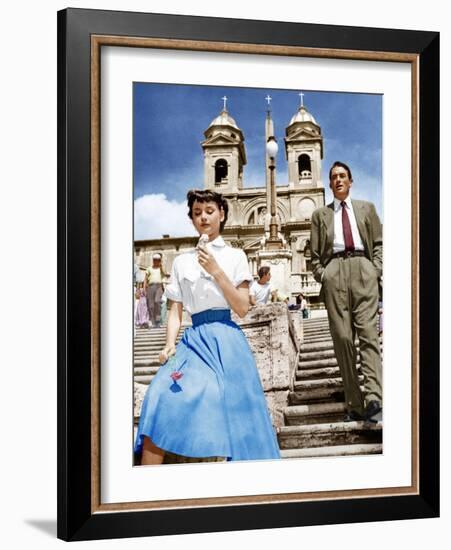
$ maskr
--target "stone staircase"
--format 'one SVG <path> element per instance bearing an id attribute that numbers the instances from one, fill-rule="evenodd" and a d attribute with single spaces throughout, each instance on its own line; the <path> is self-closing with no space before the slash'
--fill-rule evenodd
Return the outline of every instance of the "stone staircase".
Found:
<path id="1" fill-rule="evenodd" d="M 284 410 L 285 426 L 278 428 L 278 438 L 282 458 L 318 457 L 377 454 L 382 452 L 382 422 L 371 424 L 364 422 L 344 422 L 345 407 L 342 383 L 332 345 L 327 318 L 303 320 L 304 340 L 300 351 L 296 378 L 289 396 L 289 404 Z M 165 335 L 166 327 L 152 329 L 137 329 L 135 335 L 134 358 L 135 406 L 135 430 L 139 419 L 136 413 L 147 387 L 159 368 L 158 355 L 165 343 Z M 187 324 L 182 324 L 177 341 L 179 341 Z"/>
<path id="2" fill-rule="evenodd" d="M 137 328 L 134 340 L 134 382 L 140 384 L 148 385 L 158 370 L 160 364 L 158 359 L 159 353 L 164 347 L 166 340 L 166 326 L 158 328 L 150 329 Z M 191 325 L 182 324 L 177 340 L 178 343 L 183 334 L 185 327 Z"/>
<path id="3" fill-rule="evenodd" d="M 331 340 L 327 317 L 303 320 L 304 339 L 301 347 L 295 381 L 289 396 L 289 406 L 284 409 L 285 425 L 277 430 L 282 458 L 317 457 L 377 454 L 382 452 L 382 421 L 376 424 L 364 422 L 344 422 L 345 409 L 343 387 Z M 362 383 L 363 377 L 359 376 Z M 358 366 L 360 371 L 359 357 Z"/>

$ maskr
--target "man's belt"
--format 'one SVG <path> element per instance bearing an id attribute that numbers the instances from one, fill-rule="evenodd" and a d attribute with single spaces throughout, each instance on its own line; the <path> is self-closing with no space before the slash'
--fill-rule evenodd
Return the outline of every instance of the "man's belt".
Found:
<path id="1" fill-rule="evenodd" d="M 360 250 L 356 250 L 352 251 L 348 250 L 349 251 L 343 251 L 332 254 L 332 258 L 345 258 L 362 256 L 366 256 L 365 252 Z"/>

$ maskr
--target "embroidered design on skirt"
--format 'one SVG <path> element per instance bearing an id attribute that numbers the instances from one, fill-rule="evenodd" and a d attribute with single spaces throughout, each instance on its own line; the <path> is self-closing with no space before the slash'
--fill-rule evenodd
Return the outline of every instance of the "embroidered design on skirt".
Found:
<path id="1" fill-rule="evenodd" d="M 168 359 L 168 365 L 172 368 L 172 372 L 169 377 L 173 380 L 173 384 L 170 386 L 170 390 L 174 393 L 183 391 L 182 387 L 176 382 L 184 376 L 180 369 L 177 371 L 177 363 L 176 354 Z"/>

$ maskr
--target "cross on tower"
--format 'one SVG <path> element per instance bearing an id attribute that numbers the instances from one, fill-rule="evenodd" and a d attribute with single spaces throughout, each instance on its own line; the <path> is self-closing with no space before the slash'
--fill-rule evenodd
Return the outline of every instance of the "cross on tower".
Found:
<path id="1" fill-rule="evenodd" d="M 221 98 L 224 102 L 224 105 L 223 110 L 226 111 L 226 103 L 228 98 L 225 96 Z"/>
<path id="2" fill-rule="evenodd" d="M 265 99 L 268 103 L 268 108 L 270 105 L 270 103 L 272 99 L 269 95 L 269 93 Z"/>
<path id="3" fill-rule="evenodd" d="M 303 98 L 305 94 L 301 92 L 302 93 L 297 94 L 301 97 L 301 105 L 299 106 L 303 107 L 304 106 L 303 102 Z"/>

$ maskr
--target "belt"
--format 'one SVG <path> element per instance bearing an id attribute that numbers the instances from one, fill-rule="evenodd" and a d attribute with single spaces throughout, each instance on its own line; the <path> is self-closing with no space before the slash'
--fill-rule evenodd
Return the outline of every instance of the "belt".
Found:
<path id="1" fill-rule="evenodd" d="M 360 250 L 356 250 L 352 251 L 348 250 L 349 251 L 345 251 L 334 253 L 331 258 L 346 258 L 353 257 L 366 256 L 365 252 Z"/>
<path id="2" fill-rule="evenodd" d="M 217 322 L 224 322 L 231 321 L 231 313 L 230 309 L 220 308 L 213 308 L 196 313 L 192 314 L 191 317 L 193 327 L 197 326 L 204 323 Z"/>

